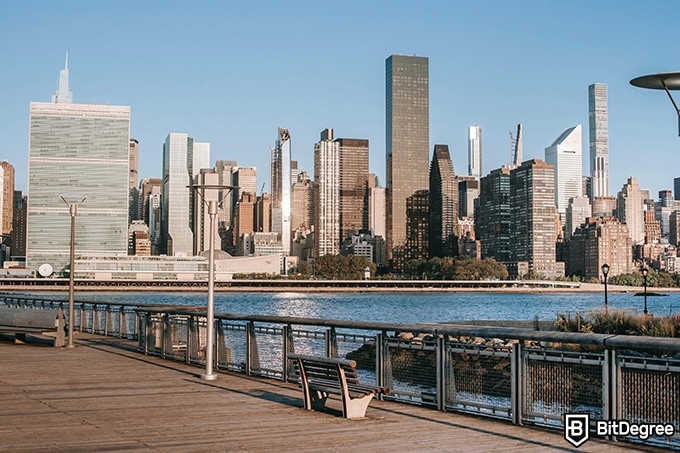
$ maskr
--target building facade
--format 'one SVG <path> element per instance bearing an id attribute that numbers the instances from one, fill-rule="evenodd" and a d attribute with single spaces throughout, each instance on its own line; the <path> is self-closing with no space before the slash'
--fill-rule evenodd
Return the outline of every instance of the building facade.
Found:
<path id="1" fill-rule="evenodd" d="M 518 168 L 511 171 L 510 184 L 510 199 L 513 213 L 510 226 L 511 238 L 512 262 L 527 262 L 529 270 L 549 278 L 564 276 L 564 262 L 556 262 L 556 231 L 555 224 L 557 216 L 554 192 L 554 167 L 549 164 L 538 159 L 534 159 L 523 162 Z"/>
<path id="2" fill-rule="evenodd" d="M 581 124 L 564 130 L 560 135 L 549 147 L 545 149 L 545 162 L 554 167 L 554 184 L 555 202 L 560 219 L 563 225 L 566 221 L 566 212 L 570 199 L 583 195 L 582 172 L 582 145 Z"/>
<path id="3" fill-rule="evenodd" d="M 403 263 L 397 263 L 399 269 L 403 269 L 405 264 L 413 260 L 427 260 L 429 247 L 429 202 L 430 196 L 428 190 L 419 190 L 411 196 L 407 198 L 406 205 L 407 221 L 405 250 Z"/>
<path id="4" fill-rule="evenodd" d="M 599 218 L 590 217 L 581 226 L 576 229 L 569 242 L 569 267 L 568 271 L 569 275 L 581 276 L 585 279 L 596 279 L 601 282 L 604 277 L 601 268 L 604 263 L 609 265 L 609 277 L 633 272 L 632 243 L 627 227 L 616 219 L 608 216 Z"/>
<path id="5" fill-rule="evenodd" d="M 511 221 L 513 214 L 510 196 L 510 167 L 504 167 L 492 171 L 480 180 L 479 207 L 475 211 L 474 225 L 476 237 L 481 243 L 481 253 L 483 258 L 492 258 L 502 263 L 507 263 L 512 260 L 511 245 Z"/>
<path id="6" fill-rule="evenodd" d="M 386 59 L 386 168 L 387 188 L 386 233 L 387 255 L 389 261 L 395 251 L 402 249 L 406 239 L 406 200 L 420 190 L 428 190 L 429 154 L 429 62 L 427 57 L 393 55 Z"/>
<path id="7" fill-rule="evenodd" d="M 592 217 L 592 211 L 590 203 L 590 200 L 587 196 L 583 195 L 582 196 L 571 198 L 569 202 L 566 213 L 566 219 L 564 231 L 564 239 L 569 240 L 574 231 L 588 218 Z"/>
<path id="8" fill-rule="evenodd" d="M 478 179 L 482 177 L 482 128 L 479 126 L 468 126 L 468 175 Z"/>
<path id="9" fill-rule="evenodd" d="M 429 188 L 429 238 L 428 242 L 430 258 L 435 257 L 454 256 L 457 252 L 458 239 L 460 235 L 458 227 L 458 181 L 455 176 L 454 168 L 447 145 L 435 145 L 430 169 Z"/>
<path id="10" fill-rule="evenodd" d="M 11 235 L 13 226 L 14 193 L 15 175 L 14 167 L 9 162 L 5 161 L 0 162 L 0 233 L 4 235 Z"/>
<path id="11" fill-rule="evenodd" d="M 339 151 L 340 143 L 333 140 L 333 129 L 325 129 L 321 134 L 320 141 L 316 143 L 314 150 L 314 177 L 315 239 L 314 256 L 318 257 L 330 254 L 339 254 L 341 242 L 340 231 L 340 158 Z"/>
<path id="12" fill-rule="evenodd" d="M 626 225 L 634 245 L 641 244 L 644 242 L 644 200 L 647 198 L 638 184 L 636 178 L 631 176 L 618 194 L 616 206 L 618 220 Z"/>
<path id="13" fill-rule="evenodd" d="M 339 180 L 340 238 L 342 242 L 350 231 L 366 231 L 368 227 L 368 213 L 366 207 L 367 185 L 369 176 L 369 141 L 365 139 L 339 138 L 335 140 L 339 145 Z"/>
<path id="14" fill-rule="evenodd" d="M 196 142 L 185 133 L 172 132 L 168 135 L 163 147 L 163 176 L 161 218 L 161 253 L 171 256 L 192 256 L 194 252 L 193 220 L 194 216 L 194 195 L 190 186 L 201 168 L 209 168 L 209 143 Z"/>
<path id="15" fill-rule="evenodd" d="M 592 179 L 592 198 L 609 196 L 609 168 L 608 119 L 608 108 L 607 85 L 600 83 L 596 83 L 588 86 L 589 120 L 589 139 L 590 161 L 590 175 Z"/>

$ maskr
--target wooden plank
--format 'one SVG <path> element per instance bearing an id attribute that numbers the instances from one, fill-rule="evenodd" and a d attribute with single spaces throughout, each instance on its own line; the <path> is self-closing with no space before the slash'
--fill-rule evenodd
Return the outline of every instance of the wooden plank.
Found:
<path id="1" fill-rule="evenodd" d="M 47 451 L 157 451 L 170 452 L 193 451 L 296 451 L 309 452 L 335 450 L 389 451 L 490 451 L 515 452 L 572 451 L 560 431 L 518 426 L 489 419 L 452 413 L 445 413 L 421 407 L 376 400 L 371 403 L 364 419 L 348 420 L 341 418 L 341 401 L 333 396 L 328 402 L 330 413 L 302 411 L 298 385 L 274 380 L 221 372 L 216 381 L 204 381 L 198 377 L 205 369 L 140 354 L 134 342 L 85 334 L 76 337 L 76 349 L 55 349 L 41 344 L 13 345 L 9 336 L 0 336 L 0 451 L 24 452 Z M 579 450 L 588 452 L 639 451 L 641 447 L 595 440 L 587 441 Z"/>

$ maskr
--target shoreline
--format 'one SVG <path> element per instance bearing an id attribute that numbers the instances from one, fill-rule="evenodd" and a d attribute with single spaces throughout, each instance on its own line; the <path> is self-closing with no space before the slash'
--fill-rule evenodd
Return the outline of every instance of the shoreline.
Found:
<path id="1" fill-rule="evenodd" d="M 242 285 L 232 286 L 215 285 L 214 292 L 231 293 L 278 293 L 282 292 L 319 293 L 355 293 L 368 292 L 391 293 L 505 293 L 528 294 L 553 293 L 604 293 L 604 285 L 595 283 L 582 283 L 577 287 L 522 286 L 504 287 L 412 287 L 356 286 L 332 287 L 320 285 L 316 286 L 303 286 L 291 285 L 271 286 L 267 285 L 257 286 Z M 73 290 L 81 292 L 207 292 L 207 285 L 193 286 L 162 286 L 144 285 L 136 286 L 114 285 L 80 285 L 76 284 Z M 29 284 L 21 285 L 16 284 L 4 285 L 0 283 L 0 292 L 57 292 L 68 291 L 68 285 L 33 285 Z M 644 287 L 608 285 L 608 294 L 627 293 L 639 293 L 644 291 Z M 647 287 L 648 295 L 661 295 L 665 293 L 680 292 L 680 288 L 673 288 Z"/>

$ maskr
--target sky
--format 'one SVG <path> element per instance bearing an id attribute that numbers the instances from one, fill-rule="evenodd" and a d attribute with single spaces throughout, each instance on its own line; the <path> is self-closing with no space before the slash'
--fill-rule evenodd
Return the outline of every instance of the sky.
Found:
<path id="1" fill-rule="evenodd" d="M 335 137 L 370 139 L 370 168 L 385 185 L 385 59 L 393 54 L 429 57 L 430 145 L 448 144 L 456 174 L 467 174 L 467 126 L 482 126 L 482 170 L 485 175 L 511 161 L 510 132 L 522 123 L 524 159 L 545 158 L 544 150 L 567 128 L 581 123 L 583 130 L 583 174 L 589 174 L 588 115 L 587 87 L 593 83 L 606 83 L 609 99 L 610 195 L 615 195 L 632 175 L 656 199 L 659 190 L 671 189 L 680 172 L 678 117 L 665 92 L 632 87 L 628 81 L 640 75 L 680 71 L 680 1 L 499 1 L 295 1 L 37 1 L 6 0 L 0 8 L 0 160 L 7 160 L 16 168 L 15 189 L 27 191 L 29 102 L 50 102 L 68 51 L 71 90 L 76 103 L 94 103 L 131 106 L 131 136 L 140 141 L 139 177 L 162 177 L 162 145 L 169 132 L 185 132 L 198 141 L 211 142 L 211 161 L 229 159 L 258 169 L 258 185 L 269 191 L 269 157 L 280 127 L 290 130 L 292 158 L 313 177 L 313 149 L 323 128 L 334 128 Z"/>

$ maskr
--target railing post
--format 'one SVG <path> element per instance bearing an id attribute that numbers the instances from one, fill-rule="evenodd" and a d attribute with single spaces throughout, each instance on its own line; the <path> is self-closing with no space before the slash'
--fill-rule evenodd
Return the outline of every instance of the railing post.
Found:
<path id="1" fill-rule="evenodd" d="M 447 343 L 445 335 L 437 335 L 436 340 L 436 362 L 437 370 L 436 379 L 437 409 L 441 411 L 445 410 L 446 401 L 447 375 L 446 371 L 449 369 L 449 355 L 446 350 L 446 345 Z"/>
<path id="2" fill-rule="evenodd" d="M 294 377 L 295 375 L 294 367 L 289 366 L 288 354 L 296 352 L 295 351 L 292 325 L 288 324 L 283 326 L 283 361 L 282 376 L 284 382 L 290 382 L 290 378 Z"/>
<path id="3" fill-rule="evenodd" d="M 327 357 L 331 357 L 336 358 L 338 357 L 338 345 L 337 340 L 336 331 L 335 327 L 330 327 L 327 331 L 325 336 L 326 342 L 326 353 Z"/>
<path id="4" fill-rule="evenodd" d="M 511 363 L 511 400 L 512 422 L 519 425 L 522 424 L 523 402 L 525 399 L 524 390 L 524 379 L 523 352 L 522 341 L 515 340 L 512 344 Z"/>
<path id="5" fill-rule="evenodd" d="M 188 331 L 187 340 L 187 346 L 186 363 L 191 364 L 193 359 L 198 357 L 199 341 L 198 335 L 199 330 L 197 316 L 190 316 L 189 319 Z"/>
<path id="6" fill-rule="evenodd" d="M 376 384 L 383 387 L 388 387 L 392 388 L 393 386 L 391 363 L 389 347 L 389 339 L 386 331 L 383 331 L 376 335 L 375 348 L 376 346 Z"/>
<path id="7" fill-rule="evenodd" d="M 92 307 L 92 320 L 90 332 L 92 334 L 96 333 L 95 328 L 96 325 L 98 328 L 99 322 L 99 316 L 97 308 L 97 304 L 93 304 Z"/>
<path id="8" fill-rule="evenodd" d="M 247 321 L 246 338 L 246 375 L 252 375 L 255 370 L 259 371 L 260 369 L 259 353 L 258 348 L 255 330 L 255 324 L 251 321 Z"/>

